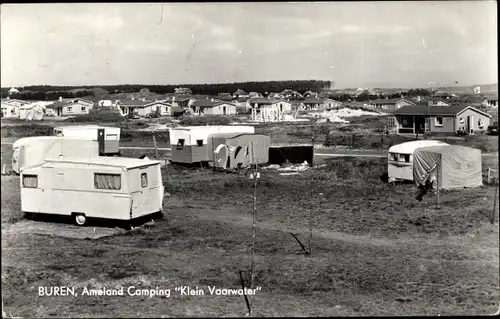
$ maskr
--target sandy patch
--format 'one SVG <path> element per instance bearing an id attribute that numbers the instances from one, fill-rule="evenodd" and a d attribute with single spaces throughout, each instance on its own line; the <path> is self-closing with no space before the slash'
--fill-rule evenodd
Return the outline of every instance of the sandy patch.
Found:
<path id="1" fill-rule="evenodd" d="M 123 229 L 117 228 L 93 227 L 79 227 L 66 224 L 53 223 L 38 221 L 23 220 L 14 224 L 6 229 L 2 229 L 2 236 L 16 236 L 22 234 L 33 234 L 59 237 L 83 239 L 97 239 L 116 235 L 125 232 Z"/>

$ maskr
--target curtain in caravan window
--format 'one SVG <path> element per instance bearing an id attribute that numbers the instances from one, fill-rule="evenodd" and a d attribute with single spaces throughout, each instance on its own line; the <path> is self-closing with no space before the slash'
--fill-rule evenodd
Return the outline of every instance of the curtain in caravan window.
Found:
<path id="1" fill-rule="evenodd" d="M 94 180 L 95 188 L 98 189 L 103 189 L 120 190 L 121 188 L 121 175 L 119 174 L 109 174 L 95 173 L 94 176 Z"/>
<path id="2" fill-rule="evenodd" d="M 142 173 L 141 176 L 141 187 L 143 187 L 143 188 L 148 186 L 148 182 L 147 173 Z"/>
<path id="3" fill-rule="evenodd" d="M 38 180 L 37 175 L 23 175 L 23 187 L 30 188 L 37 188 Z"/>

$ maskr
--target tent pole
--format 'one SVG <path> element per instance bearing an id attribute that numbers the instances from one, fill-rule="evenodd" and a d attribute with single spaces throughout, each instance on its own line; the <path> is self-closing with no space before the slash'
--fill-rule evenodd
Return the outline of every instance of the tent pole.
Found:
<path id="1" fill-rule="evenodd" d="M 442 155 L 440 155 L 438 160 L 437 167 L 436 178 L 437 192 L 437 196 L 436 209 L 440 209 L 440 195 L 441 173 L 441 159 Z"/>

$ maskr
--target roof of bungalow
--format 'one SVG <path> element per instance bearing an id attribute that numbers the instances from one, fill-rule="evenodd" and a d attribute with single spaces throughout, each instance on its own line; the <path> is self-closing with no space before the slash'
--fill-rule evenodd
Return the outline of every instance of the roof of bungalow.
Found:
<path id="1" fill-rule="evenodd" d="M 46 105 L 47 108 L 51 108 L 62 107 L 67 106 L 71 104 L 76 103 L 79 101 L 81 101 L 89 103 L 94 104 L 93 102 L 83 99 L 64 99 L 61 101 L 54 101 L 53 103 Z"/>
<path id="2" fill-rule="evenodd" d="M 326 99 L 326 98 L 308 97 L 301 102 L 304 104 L 323 104 Z"/>
<path id="3" fill-rule="evenodd" d="M 234 95 L 248 95 L 248 93 L 241 89 L 238 89 L 237 91 L 232 94 Z"/>
<path id="4" fill-rule="evenodd" d="M 199 99 L 201 100 L 196 100 L 193 104 L 193 106 L 196 106 L 202 108 L 212 108 L 221 105 L 234 105 L 234 104 L 223 101 L 213 100 L 213 101 L 210 99 Z"/>
<path id="5" fill-rule="evenodd" d="M 141 107 L 145 107 L 146 105 L 151 103 L 150 101 L 134 100 L 121 100 L 116 103 L 123 106 Z"/>
<path id="6" fill-rule="evenodd" d="M 393 98 L 391 99 L 379 99 L 371 101 L 370 104 L 379 105 L 388 105 L 395 104 L 402 100 L 406 100 L 404 101 L 414 104 L 416 103 L 407 99 L 401 98 Z"/>
<path id="7" fill-rule="evenodd" d="M 249 100 L 250 103 L 265 104 L 273 104 L 277 103 L 281 101 L 283 102 L 285 101 L 281 99 L 265 98 L 254 98 Z"/>
<path id="8" fill-rule="evenodd" d="M 416 115 L 439 116 L 455 116 L 461 113 L 467 109 L 471 109 L 486 116 L 491 117 L 491 115 L 485 112 L 473 107 L 469 104 L 457 104 L 459 105 L 443 106 L 435 106 L 437 105 L 429 106 L 418 105 L 416 106 L 405 106 L 393 112 L 394 115 Z"/>
<path id="9" fill-rule="evenodd" d="M 158 101 L 147 102 L 145 103 L 148 103 L 143 106 L 145 107 L 153 105 L 161 104 L 167 106 L 171 106 L 171 104 L 166 102 L 167 101 L 156 100 Z"/>
<path id="10" fill-rule="evenodd" d="M 174 99 L 175 97 L 175 102 L 182 102 L 189 101 L 191 98 L 191 96 L 184 96 L 174 95 L 176 96 L 171 96 L 166 99 L 166 102 L 171 103 Z"/>

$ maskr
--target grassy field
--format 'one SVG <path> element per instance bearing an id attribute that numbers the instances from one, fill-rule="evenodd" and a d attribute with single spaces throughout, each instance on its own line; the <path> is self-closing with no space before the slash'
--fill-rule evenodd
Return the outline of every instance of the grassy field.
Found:
<path id="1" fill-rule="evenodd" d="M 421 203 L 414 199 L 416 191 L 413 185 L 390 186 L 379 181 L 379 176 L 385 169 L 385 160 L 350 159 L 325 160 L 324 166 L 306 171 L 302 175 L 282 176 L 271 170 L 264 170 L 257 189 L 256 286 L 262 287 L 255 296 L 249 296 L 254 316 L 351 316 L 374 315 L 475 315 L 496 313 L 499 306 L 498 213 L 495 226 L 489 222 L 493 204 L 494 188 L 488 187 L 441 192 L 441 210 L 434 210 L 435 194 L 427 194 Z M 14 316 L 31 317 L 99 317 L 244 316 L 247 310 L 242 296 L 180 296 L 173 292 L 169 299 L 131 296 L 79 297 L 38 297 L 38 286 L 56 285 L 96 287 L 134 286 L 142 288 L 171 288 L 182 285 L 204 289 L 208 286 L 240 288 L 238 273 L 241 269 L 249 279 L 252 225 L 252 185 L 243 175 L 218 173 L 205 169 L 184 169 L 170 165 L 164 174 L 165 190 L 171 194 L 164 207 L 166 216 L 151 227 L 97 240 L 74 239 L 9 232 L 10 227 L 21 220 L 17 177 L 2 177 L 2 283 L 4 310 Z M 306 256 L 290 234 L 292 231 L 307 247 L 308 219 L 311 208 L 313 219 L 312 255 Z"/>

